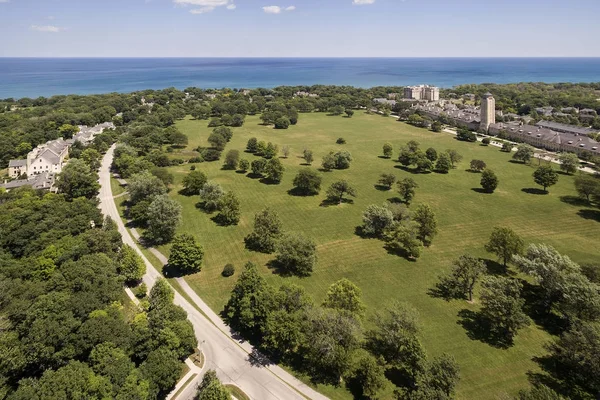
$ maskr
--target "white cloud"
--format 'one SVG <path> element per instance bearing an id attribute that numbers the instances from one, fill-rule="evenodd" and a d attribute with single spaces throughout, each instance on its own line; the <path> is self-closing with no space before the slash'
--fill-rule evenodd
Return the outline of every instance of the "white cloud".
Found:
<path id="1" fill-rule="evenodd" d="M 277 6 L 264 6 L 266 7 L 262 7 L 265 13 L 272 14 L 280 14 L 282 10 L 281 11 L 281 7 Z"/>
<path id="2" fill-rule="evenodd" d="M 32 25 L 30 28 L 35 31 L 44 32 L 57 33 L 62 31 L 65 29 L 58 27 L 49 25 L 43 26 L 36 25 Z"/>
<path id="3" fill-rule="evenodd" d="M 173 0 L 174 3 L 182 5 L 191 5 L 205 7 L 216 7 L 228 5 L 231 2 L 228 0 Z"/>
<path id="4" fill-rule="evenodd" d="M 289 6 L 285 8 L 283 8 L 279 6 L 264 6 L 266 7 L 262 7 L 264 12 L 270 14 L 279 14 L 283 11 L 293 11 L 297 8 L 294 6 Z"/>
<path id="5" fill-rule="evenodd" d="M 198 9 L 194 9 L 190 10 L 190 13 L 195 14 L 202 14 L 211 12 L 216 8 L 212 6 L 205 6 L 207 7 L 202 7 Z"/>
<path id="6" fill-rule="evenodd" d="M 214 11 L 218 7 L 226 6 L 227 10 L 233 10 L 237 7 L 233 2 L 233 0 L 172 0 L 175 4 L 183 6 L 200 6 L 197 8 L 190 9 L 190 13 L 195 14 L 201 14 L 208 13 Z"/>
<path id="7" fill-rule="evenodd" d="M 376 0 L 353 0 L 353 4 L 356 5 L 367 5 L 374 4 Z"/>

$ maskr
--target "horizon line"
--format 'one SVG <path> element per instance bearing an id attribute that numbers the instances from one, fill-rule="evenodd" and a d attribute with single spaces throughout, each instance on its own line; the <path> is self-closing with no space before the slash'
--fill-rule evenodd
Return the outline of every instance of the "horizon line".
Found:
<path id="1" fill-rule="evenodd" d="M 0 56 L 0 59 L 600 59 L 600 56 L 408 56 L 404 57 L 388 56 L 132 56 L 38 56 Z"/>

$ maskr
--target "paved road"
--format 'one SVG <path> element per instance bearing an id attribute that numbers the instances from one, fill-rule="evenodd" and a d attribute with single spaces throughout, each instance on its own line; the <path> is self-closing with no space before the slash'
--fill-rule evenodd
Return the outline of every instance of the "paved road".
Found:
<path id="1" fill-rule="evenodd" d="M 220 379 L 225 383 L 235 384 L 251 398 L 257 400 L 271 400 L 306 399 L 323 400 L 327 398 L 301 382 L 291 375 L 275 365 L 264 366 L 250 361 L 249 353 L 254 349 L 246 343 L 240 343 L 231 337 L 232 332 L 228 328 L 211 310 L 209 315 L 216 317 L 219 323 L 215 325 L 176 291 L 174 302 L 186 311 L 189 319 L 193 325 L 199 344 L 206 360 L 204 369 L 215 369 Z M 161 275 L 141 252 L 136 243 L 124 225 L 119 215 L 113 197 L 110 182 L 110 170 L 115 146 L 113 145 L 107 152 L 102 161 L 99 180 L 101 187 L 99 197 L 101 210 L 105 216 L 110 216 L 118 226 L 124 242 L 134 248 L 145 262 L 147 269 L 144 281 L 150 288 Z M 191 399 L 194 394 L 194 389 L 200 378 L 200 373 L 195 381 L 185 389 L 178 399 Z M 194 293 L 196 301 L 200 298 Z"/>

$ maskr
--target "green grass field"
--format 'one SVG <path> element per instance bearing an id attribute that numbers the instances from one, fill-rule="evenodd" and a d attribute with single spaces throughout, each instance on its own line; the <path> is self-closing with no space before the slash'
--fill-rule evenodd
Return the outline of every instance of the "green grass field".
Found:
<path id="1" fill-rule="evenodd" d="M 359 285 L 370 314 L 394 298 L 409 302 L 420 311 L 423 328 L 422 341 L 430 357 L 445 352 L 455 355 L 461 366 L 461 381 L 458 388 L 458 399 L 493 399 L 512 394 L 527 386 L 526 371 L 538 369 L 532 358 L 544 354 L 544 344 L 552 337 L 534 325 L 519 332 L 513 347 L 503 350 L 469 339 L 457 316 L 460 310 L 478 308 L 463 301 L 446 302 L 429 296 L 427 292 L 455 258 L 465 253 L 492 259 L 482 248 L 494 226 L 508 226 L 518 232 L 528 242 L 543 242 L 554 246 L 580 263 L 598 260 L 597 240 L 600 235 L 600 211 L 572 202 L 563 201 L 565 196 L 575 196 L 572 177 L 562 175 L 548 195 L 531 194 L 522 190 L 536 187 L 531 176 L 538 161 L 531 166 L 510 163 L 511 155 L 500 152 L 498 148 L 457 141 L 452 135 L 412 127 L 390 118 L 358 112 L 352 119 L 321 114 L 301 114 L 299 124 L 283 132 L 260 125 L 258 117 L 248 117 L 244 127 L 234 129 L 234 137 L 225 150 L 236 149 L 251 162 L 254 156 L 243 152 L 250 137 L 292 147 L 290 157 L 282 160 L 286 170 L 280 185 L 267 185 L 234 171 L 222 170 L 220 162 L 197 164 L 197 168 L 205 172 L 211 180 L 236 193 L 242 204 L 242 217 L 238 226 L 218 227 L 208 215 L 196 208 L 199 198 L 178 195 L 183 177 L 189 172 L 189 165 L 171 167 L 177 181 L 170 195 L 183 205 L 183 220 L 179 231 L 193 234 L 205 248 L 205 259 L 201 273 L 186 278 L 189 283 L 216 312 L 221 311 L 244 264 L 249 260 L 257 263 L 270 283 L 278 285 L 285 279 L 304 286 L 317 302 L 321 302 L 329 285 L 344 277 Z M 429 203 L 437 213 L 440 233 L 418 261 L 412 262 L 386 252 L 381 241 L 355 236 L 355 227 L 361 224 L 361 214 L 369 204 L 381 204 L 395 196 L 394 191 L 384 192 L 375 188 L 379 175 L 386 172 L 395 174 L 398 178 L 413 177 L 420 186 L 412 207 L 422 202 Z M 267 205 L 278 212 L 286 230 L 301 232 L 317 241 L 319 261 L 312 276 L 304 279 L 279 277 L 265 265 L 274 257 L 245 250 L 243 239 L 252 229 L 253 215 Z M 421 143 L 421 148 L 434 147 L 439 151 L 456 148 L 464 157 L 462 163 L 447 175 L 437 174 L 415 175 L 397 168 L 393 160 L 379 158 L 384 142 L 392 142 L 395 150 L 413 138 Z M 322 194 L 312 197 L 294 197 L 287 193 L 303 161 L 300 157 L 304 148 L 312 149 L 316 157 L 312 168 L 320 167 L 321 157 L 331 150 L 344 149 L 350 151 L 354 159 L 350 169 L 323 173 Z M 337 179 L 346 179 L 358 189 L 358 195 L 354 203 L 331 207 L 320 207 L 328 185 Z M 478 193 L 480 174 L 466 172 L 471 159 L 483 159 L 497 174 L 501 183 L 493 195 Z M 189 146 L 183 153 L 189 158 L 198 145 L 207 146 L 206 139 L 211 131 L 206 122 L 187 119 L 176 124 L 189 138 Z M 330 388 L 322 392 L 335 399 L 350 399 L 351 395 L 343 389 Z M 220 273 L 226 263 L 233 263 L 237 268 L 235 277 L 223 278 Z M 345 137 L 347 145 L 335 145 L 337 137 Z M 168 246 L 159 249 L 168 254 Z"/>

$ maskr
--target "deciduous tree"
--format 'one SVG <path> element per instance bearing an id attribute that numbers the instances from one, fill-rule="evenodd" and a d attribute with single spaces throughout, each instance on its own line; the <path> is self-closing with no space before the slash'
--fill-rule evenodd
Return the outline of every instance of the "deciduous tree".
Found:
<path id="1" fill-rule="evenodd" d="M 547 194 L 547 188 L 557 183 L 558 181 L 558 175 L 554 168 L 550 166 L 539 166 L 533 174 L 533 176 L 535 183 L 543 187 L 544 190 Z"/>
<path id="2" fill-rule="evenodd" d="M 275 244 L 282 233 L 282 224 L 277 213 L 268 208 L 267 208 L 255 215 L 253 232 L 248 235 L 245 239 L 246 246 L 253 250 L 265 253 L 272 253 L 275 249 Z"/>
<path id="3" fill-rule="evenodd" d="M 136 204 L 141 201 L 151 201 L 158 196 L 164 195 L 167 191 L 163 182 L 157 177 L 152 174 L 148 171 L 145 171 L 134 175 L 129 179 L 128 186 L 129 195 L 131 204 Z"/>
<path id="4" fill-rule="evenodd" d="M 89 165 L 82 160 L 77 159 L 73 159 L 66 165 L 58 176 L 56 182 L 56 187 L 61 194 L 62 192 L 69 201 L 79 197 L 84 197 L 88 199 L 91 199 L 97 196 L 100 186 L 98 182 L 98 176 L 96 172 L 91 169 Z"/>
<path id="5" fill-rule="evenodd" d="M 396 179 L 395 175 L 391 174 L 382 174 L 378 182 L 381 186 L 385 187 L 389 190 L 390 190 L 396 181 Z"/>
<path id="6" fill-rule="evenodd" d="M 573 174 L 577 172 L 580 163 L 577 155 L 573 153 L 565 153 L 560 153 L 559 159 L 560 165 L 560 169 L 568 174 Z"/>
<path id="7" fill-rule="evenodd" d="M 343 201 L 344 195 L 348 195 L 356 198 L 356 191 L 348 182 L 344 180 L 340 180 L 333 183 L 327 190 L 327 199 L 330 201 L 335 202 L 339 204 Z"/>
<path id="8" fill-rule="evenodd" d="M 234 225 L 238 223 L 241 216 L 240 203 L 238 199 L 233 192 L 227 192 L 219 199 L 218 206 L 219 214 L 216 216 L 219 222 L 225 225 Z"/>
<path id="9" fill-rule="evenodd" d="M 203 172 L 198 170 L 194 170 L 189 173 L 183 178 L 183 183 L 184 191 L 186 195 L 199 195 L 201 190 L 208 180 L 206 174 Z"/>
<path id="10" fill-rule="evenodd" d="M 517 150 L 513 155 L 513 159 L 519 161 L 520 161 L 525 164 L 529 163 L 533 157 L 534 155 L 534 149 L 532 146 L 525 144 L 521 144 L 517 146 Z"/>
<path id="11" fill-rule="evenodd" d="M 195 273 L 200 272 L 203 258 L 204 252 L 201 246 L 192 235 L 185 233 L 175 236 L 173 242 L 168 261 L 169 266 L 174 268 L 183 273 Z"/>
<path id="12" fill-rule="evenodd" d="M 481 301 L 482 307 L 480 313 L 488 322 L 492 332 L 511 343 L 518 330 L 529 325 L 531 321 L 523 311 L 524 300 L 520 297 L 522 288 L 522 284 L 515 279 L 501 277 L 489 276 L 483 281 L 481 295 Z"/>
<path id="13" fill-rule="evenodd" d="M 482 172 L 481 177 L 480 184 L 485 191 L 489 193 L 493 193 L 494 192 L 498 185 L 498 179 L 496 175 L 492 170 L 487 169 Z"/>
<path id="14" fill-rule="evenodd" d="M 466 298 L 471 302 L 473 298 L 473 290 L 478 280 L 485 271 L 485 263 L 477 258 L 469 255 L 463 255 L 453 263 L 451 272 L 447 276 L 443 277 L 437 286 L 450 297 L 457 298 Z"/>
<path id="15" fill-rule="evenodd" d="M 512 229 L 504 227 L 495 227 L 492 232 L 489 241 L 485 246 L 485 250 L 498 256 L 498 258 L 502 261 L 505 268 L 514 255 L 520 254 L 524 248 L 524 243 L 521 237 L 515 232 Z"/>
<path id="16" fill-rule="evenodd" d="M 221 199 L 225 193 L 221 186 L 215 183 L 209 182 L 205 183 L 200 191 L 200 197 L 202 201 L 202 208 L 208 212 L 212 212 L 218 209 Z"/>
<path id="17" fill-rule="evenodd" d="M 304 195 L 314 195 L 319 193 L 321 186 L 322 179 L 320 175 L 315 171 L 310 169 L 301 169 L 298 173 L 294 179 L 293 184 L 298 192 Z"/>
<path id="18" fill-rule="evenodd" d="M 411 178 L 403 178 L 405 179 L 399 180 L 397 184 L 398 192 L 401 198 L 406 204 L 410 204 L 414 197 L 416 189 L 418 188 L 418 184 Z"/>
<path id="19" fill-rule="evenodd" d="M 413 220 L 418 224 L 417 230 L 418 232 L 418 238 L 422 241 L 425 246 L 429 246 L 438 231 L 437 226 L 437 220 L 434 212 L 432 208 L 427 204 L 420 204 L 416 209 L 413 216 Z"/>
<path id="20" fill-rule="evenodd" d="M 148 228 L 145 234 L 147 238 L 156 243 L 165 243 L 169 241 L 174 237 L 176 229 L 181 219 L 181 205 L 164 194 L 156 197 L 149 206 L 148 211 Z"/>
<path id="21" fill-rule="evenodd" d="M 393 148 L 392 144 L 388 143 L 385 143 L 383 146 L 383 153 L 384 157 L 389 158 L 391 158 L 393 152 Z"/>
<path id="22" fill-rule="evenodd" d="M 330 285 L 322 306 L 346 312 L 358 318 L 363 316 L 366 308 L 361 298 L 362 297 L 362 293 L 359 287 L 347 279 L 344 278 Z"/>
<path id="23" fill-rule="evenodd" d="M 146 272 L 146 266 L 142 259 L 135 251 L 135 250 L 128 245 L 124 244 L 121 249 L 119 257 L 119 272 L 124 277 L 126 282 L 131 283 L 136 283 L 140 281 Z"/>
<path id="24" fill-rule="evenodd" d="M 288 233 L 283 235 L 276 244 L 276 248 L 277 254 L 275 260 L 280 267 L 286 272 L 292 274 L 300 276 L 310 276 L 317 261 L 316 249 L 316 245 L 311 239 L 307 238 L 300 234 L 294 233 Z"/>

